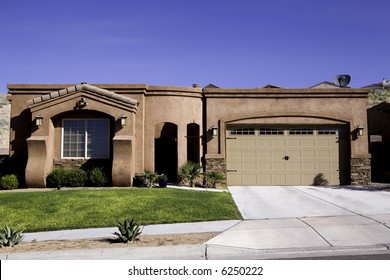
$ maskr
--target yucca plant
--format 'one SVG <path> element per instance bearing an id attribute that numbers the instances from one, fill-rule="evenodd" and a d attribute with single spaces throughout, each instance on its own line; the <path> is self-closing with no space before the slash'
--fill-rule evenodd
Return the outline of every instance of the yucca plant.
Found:
<path id="1" fill-rule="evenodd" d="M 2 229 L 0 233 L 0 247 L 6 246 L 9 247 L 13 247 L 13 246 L 18 244 L 22 241 L 24 237 L 23 230 L 20 230 L 11 226 L 5 225 Z"/>
<path id="2" fill-rule="evenodd" d="M 199 178 L 201 174 L 201 169 L 200 164 L 189 161 L 188 161 L 180 167 L 178 174 L 179 177 L 181 182 L 185 184 L 189 184 L 192 188 L 194 185 L 195 180 Z"/>
<path id="3" fill-rule="evenodd" d="M 207 184 L 207 185 L 211 185 L 212 188 L 216 188 L 216 185 L 223 182 L 225 179 L 226 178 L 224 173 L 220 171 L 216 170 L 212 170 L 212 171 L 207 172 L 204 174 Z"/>
<path id="4" fill-rule="evenodd" d="M 112 233 L 115 235 L 124 243 L 133 242 L 137 240 L 140 235 L 141 235 L 142 231 L 141 225 L 135 222 L 134 217 L 130 220 L 131 219 L 125 219 L 123 223 L 117 221 L 117 226 L 119 230 L 119 234 L 118 232 Z"/>

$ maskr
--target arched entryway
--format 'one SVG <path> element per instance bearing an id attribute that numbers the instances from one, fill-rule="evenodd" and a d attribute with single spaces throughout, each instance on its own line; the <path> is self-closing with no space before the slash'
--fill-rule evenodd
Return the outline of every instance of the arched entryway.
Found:
<path id="1" fill-rule="evenodd" d="M 177 139 L 178 129 L 176 124 L 166 122 L 155 125 L 155 172 L 167 175 L 169 182 L 176 182 L 177 178 L 178 159 L 177 144 Z"/>

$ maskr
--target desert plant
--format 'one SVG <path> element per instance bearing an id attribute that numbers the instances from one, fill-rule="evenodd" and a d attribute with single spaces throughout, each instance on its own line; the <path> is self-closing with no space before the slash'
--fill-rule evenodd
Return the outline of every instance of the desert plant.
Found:
<path id="1" fill-rule="evenodd" d="M 223 172 L 216 170 L 211 170 L 213 171 L 209 171 L 204 174 L 206 181 L 206 185 L 211 185 L 212 188 L 215 188 L 218 183 L 222 183 L 225 179 L 225 175 Z"/>
<path id="2" fill-rule="evenodd" d="M 190 186 L 193 187 L 195 180 L 199 178 L 201 174 L 201 169 L 199 164 L 189 161 L 188 160 L 185 164 L 180 167 L 178 174 L 179 178 L 182 183 L 187 184 L 189 183 Z"/>
<path id="3" fill-rule="evenodd" d="M 24 239 L 23 230 L 20 230 L 11 226 L 5 225 L 0 232 L 0 247 L 6 246 L 11 247 L 18 244 Z"/>
<path id="4" fill-rule="evenodd" d="M 18 181 L 17 176 L 12 174 L 13 175 L 4 175 L 0 180 L 0 187 L 2 187 L 4 189 L 12 190 L 17 188 L 19 184 Z"/>
<path id="5" fill-rule="evenodd" d="M 142 230 L 141 225 L 140 225 L 135 222 L 134 217 L 130 220 L 131 219 L 125 219 L 123 223 L 117 221 L 117 226 L 119 230 L 119 234 L 118 232 L 112 233 L 118 237 L 118 240 L 124 243 L 133 242 L 138 239 L 138 236 L 140 236 L 142 232 Z"/>
<path id="6" fill-rule="evenodd" d="M 149 170 L 144 170 L 144 186 L 148 187 L 152 187 L 158 180 L 159 177 L 157 173 Z"/>
<path id="7" fill-rule="evenodd" d="M 92 185 L 100 187 L 103 187 L 107 182 L 108 181 L 103 171 L 103 168 L 101 167 L 94 167 L 89 171 L 88 172 L 88 179 L 91 183 Z"/>

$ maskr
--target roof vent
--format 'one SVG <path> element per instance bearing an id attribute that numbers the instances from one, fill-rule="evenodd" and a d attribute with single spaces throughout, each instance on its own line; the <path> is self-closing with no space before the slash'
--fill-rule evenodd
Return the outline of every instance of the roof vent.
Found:
<path id="1" fill-rule="evenodd" d="M 200 84 L 195 83 L 195 84 L 192 85 L 193 88 L 200 88 Z"/>

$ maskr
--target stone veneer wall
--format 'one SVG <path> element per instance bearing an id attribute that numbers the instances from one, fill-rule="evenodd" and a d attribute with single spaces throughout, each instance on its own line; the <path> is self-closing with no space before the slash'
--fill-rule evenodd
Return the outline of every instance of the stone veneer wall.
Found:
<path id="1" fill-rule="evenodd" d="M 359 186 L 363 186 L 368 185 L 371 183 L 371 162 L 370 158 L 351 158 L 351 185 Z"/>
<path id="2" fill-rule="evenodd" d="M 224 158 L 206 158 L 205 166 L 206 172 L 209 171 L 217 170 L 219 171 L 226 172 L 226 163 Z"/>
<path id="3" fill-rule="evenodd" d="M 54 160 L 53 161 L 53 167 L 56 168 L 72 169 L 75 168 L 80 168 L 88 161 L 85 159 L 56 159 Z"/>

